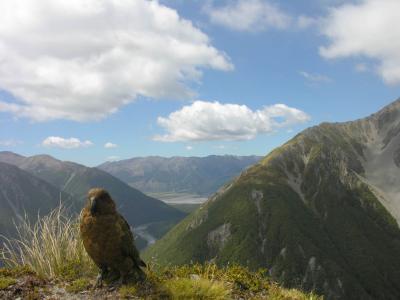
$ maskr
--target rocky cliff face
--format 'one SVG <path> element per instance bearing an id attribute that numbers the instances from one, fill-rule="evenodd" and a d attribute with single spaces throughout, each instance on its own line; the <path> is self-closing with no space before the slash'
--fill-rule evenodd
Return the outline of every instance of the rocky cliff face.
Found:
<path id="1" fill-rule="evenodd" d="M 331 124 L 325 123 L 306 130 L 281 147 L 273 151 L 260 162 L 247 170 L 217 193 L 197 211 L 188 217 L 149 250 L 147 255 L 157 257 L 161 263 L 179 263 L 213 260 L 220 264 L 237 262 L 253 268 L 266 267 L 274 278 L 287 286 L 294 286 L 324 294 L 327 299 L 398 299 L 400 295 L 400 229 L 400 171 L 398 162 L 400 149 L 400 99 L 370 117 L 352 122 Z"/>

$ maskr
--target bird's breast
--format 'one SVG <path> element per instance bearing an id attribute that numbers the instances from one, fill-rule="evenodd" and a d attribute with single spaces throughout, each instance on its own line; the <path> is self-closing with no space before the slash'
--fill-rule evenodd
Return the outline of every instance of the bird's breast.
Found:
<path id="1" fill-rule="evenodd" d="M 120 256 L 121 246 L 122 232 L 117 221 L 116 216 L 112 215 L 96 216 L 90 216 L 92 215 L 82 218 L 80 229 L 82 238 L 85 248 L 89 255 L 95 262 L 98 265 L 107 264 L 111 261 L 115 260 L 115 257 Z"/>

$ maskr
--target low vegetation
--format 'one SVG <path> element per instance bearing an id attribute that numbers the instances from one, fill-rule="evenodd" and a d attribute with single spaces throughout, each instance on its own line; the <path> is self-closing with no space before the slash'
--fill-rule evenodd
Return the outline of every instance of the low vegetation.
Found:
<path id="1" fill-rule="evenodd" d="M 27 217 L 17 227 L 17 237 L 13 239 L 6 239 L 0 257 L 7 267 L 11 267 L 26 266 L 40 276 L 46 278 L 73 278 L 83 276 L 89 276 L 93 275 L 97 272 L 95 266 L 87 254 L 79 237 L 79 229 L 77 218 L 69 217 L 64 207 L 60 206 L 54 210 L 48 215 L 38 219 L 33 225 Z"/>
<path id="2" fill-rule="evenodd" d="M 118 288 L 110 286 L 94 289 L 94 283 L 96 279 L 97 270 L 85 251 L 79 236 L 78 219 L 67 216 L 63 208 L 58 208 L 45 217 L 39 219 L 33 224 L 28 221 L 23 222 L 18 228 L 18 237 L 11 240 L 6 240 L 0 258 L 7 268 L 0 269 L 0 299 L 13 299 L 18 297 L 34 299 L 44 297 L 67 298 L 77 294 L 85 299 L 109 297 L 118 299 L 273 299 L 307 299 L 312 300 L 321 298 L 313 294 L 307 294 L 297 290 L 291 290 L 283 288 L 270 280 L 266 274 L 266 269 L 253 272 L 244 267 L 236 265 L 229 265 L 221 269 L 213 263 L 162 267 L 152 262 L 148 262 L 147 279 L 140 283 L 131 283 Z"/>

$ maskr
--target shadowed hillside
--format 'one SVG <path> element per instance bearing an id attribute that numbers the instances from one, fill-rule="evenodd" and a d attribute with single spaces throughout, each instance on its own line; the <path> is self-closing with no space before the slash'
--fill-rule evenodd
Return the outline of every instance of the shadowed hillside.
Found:
<path id="1" fill-rule="evenodd" d="M 87 192 L 91 187 L 102 187 L 108 190 L 117 203 L 118 208 L 124 215 L 132 226 L 154 222 L 178 220 L 184 216 L 184 213 L 173 208 L 156 199 L 145 195 L 139 191 L 131 187 L 109 174 L 96 168 L 90 168 L 74 163 L 61 161 L 47 155 L 39 155 L 25 158 L 8 152 L 0 152 L 0 161 L 13 163 L 21 169 L 51 184 L 62 191 L 70 194 L 77 199 L 75 205 L 77 211 L 81 209 L 85 201 Z"/>
<path id="2" fill-rule="evenodd" d="M 73 200 L 71 196 L 64 192 L 60 192 L 57 188 L 43 180 L 36 177 L 27 172 L 20 169 L 16 166 L 0 162 L 0 234 L 7 236 L 15 235 L 16 231 L 15 224 L 17 224 L 27 216 L 32 221 L 36 220 L 37 216 L 46 214 L 55 207 L 58 206 L 61 200 L 68 206 Z"/>

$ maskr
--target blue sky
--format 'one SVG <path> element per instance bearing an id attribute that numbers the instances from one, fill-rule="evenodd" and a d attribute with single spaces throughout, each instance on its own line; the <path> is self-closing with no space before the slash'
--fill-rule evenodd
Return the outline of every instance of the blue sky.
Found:
<path id="1" fill-rule="evenodd" d="M 400 33 L 395 12 L 400 10 L 400 2 L 392 0 L 336 1 L 323 0 L 305 1 L 170 1 L 150 2 L 143 0 L 127 2 L 125 7 L 119 7 L 116 1 L 57 1 L 37 0 L 33 6 L 18 0 L 0 4 L 5 16 L 0 23 L 0 149 L 27 155 L 46 153 L 61 159 L 74 161 L 93 166 L 110 159 L 122 159 L 137 156 L 203 156 L 213 154 L 264 155 L 305 128 L 327 121 L 332 122 L 352 120 L 369 115 L 400 96 Z M 76 23 L 76 30 L 70 28 Z"/>

